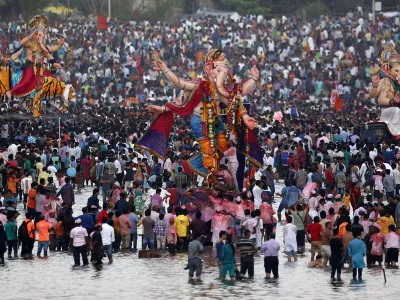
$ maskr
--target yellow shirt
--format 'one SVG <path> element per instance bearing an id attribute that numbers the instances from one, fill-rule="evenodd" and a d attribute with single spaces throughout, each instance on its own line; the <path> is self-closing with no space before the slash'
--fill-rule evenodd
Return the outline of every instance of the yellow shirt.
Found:
<path id="1" fill-rule="evenodd" d="M 36 163 L 36 168 L 40 174 L 42 172 L 44 165 L 43 167 L 43 163 L 39 162 Z"/>
<path id="2" fill-rule="evenodd" d="M 349 209 L 350 207 L 350 195 L 346 196 L 345 195 L 343 202 Z"/>
<path id="3" fill-rule="evenodd" d="M 190 225 L 188 217 L 183 215 L 179 215 L 179 216 L 175 218 L 175 220 L 174 225 L 175 225 L 177 229 L 177 233 L 178 237 L 187 237 L 188 233 L 188 226 Z"/>
<path id="4" fill-rule="evenodd" d="M 38 179 L 38 184 L 40 184 L 40 181 L 43 177 L 45 180 L 45 185 L 49 184 L 48 183 L 48 177 L 53 177 L 46 172 L 43 171 L 39 174 Z"/>
<path id="5" fill-rule="evenodd" d="M 394 222 L 392 215 L 388 218 L 386 217 L 382 217 L 378 220 L 376 222 L 381 228 L 380 233 L 384 235 L 388 234 L 389 232 L 388 226 L 395 223 Z"/>

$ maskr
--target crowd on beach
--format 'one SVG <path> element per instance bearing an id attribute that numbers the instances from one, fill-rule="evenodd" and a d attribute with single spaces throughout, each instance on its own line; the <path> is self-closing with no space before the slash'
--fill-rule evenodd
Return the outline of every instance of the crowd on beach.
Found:
<path id="1" fill-rule="evenodd" d="M 0 189 L 3 197 L 0 212 L 0 250 L 2 263 L 7 249 L 8 258 L 18 257 L 31 258 L 35 242 L 38 257 L 49 255 L 49 250 L 73 252 L 75 265 L 88 264 L 88 252 L 93 263 L 100 264 L 105 253 L 111 263 L 115 252 L 142 249 L 167 249 L 169 253 L 188 252 L 189 277 L 201 277 L 203 246 L 215 245 L 220 277 L 240 278 L 247 274 L 254 277 L 254 254 L 263 253 L 266 277 L 278 277 L 278 267 L 282 249 L 290 261 L 305 253 L 307 239 L 311 245 L 310 267 L 332 266 L 331 279 L 340 280 L 344 262 L 352 267 L 354 278 L 362 279 L 362 268 L 376 264 L 396 265 L 398 259 L 400 211 L 399 196 L 400 190 L 399 147 L 385 142 L 374 144 L 361 140 L 359 125 L 379 118 L 379 108 L 367 92 L 371 82 L 369 72 L 386 44 L 391 42 L 398 48 L 400 17 L 385 18 L 378 15 L 375 24 L 359 15 L 351 13 L 341 17 L 324 16 L 310 23 L 294 16 L 269 19 L 258 16 L 245 16 L 236 21 L 220 17 L 189 17 L 170 24 L 158 22 L 111 22 L 108 31 L 98 31 L 93 21 L 54 23 L 49 32 L 48 43 L 55 39 L 55 33 L 62 33 L 73 54 L 73 61 L 64 47 L 58 50 L 56 58 L 67 66 L 56 73 L 56 77 L 74 86 L 79 96 L 66 115 L 54 110 L 61 118 L 60 129 L 56 120 L 11 117 L 1 123 Z M 199 150 L 185 118 L 176 118 L 170 140 L 168 158 L 164 161 L 134 146 L 147 128 L 151 114 L 145 110 L 148 103 L 170 100 L 179 94 L 166 79 L 151 68 L 151 53 L 155 52 L 185 79 L 200 76 L 205 53 L 212 48 L 221 48 L 232 62 L 232 71 L 238 82 L 247 78 L 251 58 L 257 58 L 261 81 L 247 99 L 250 114 L 258 121 L 257 135 L 264 152 L 263 168 L 248 167 L 241 192 L 232 188 L 233 179 L 227 168 L 221 167 L 219 190 L 207 190 L 210 205 L 201 208 L 192 205 L 194 195 L 204 180 L 191 172 L 186 161 Z M 4 55 L 18 49 L 18 38 L 26 32 L 23 24 L 13 22 L 2 25 L 0 49 Z M 73 211 L 76 194 L 92 186 L 93 192 L 81 214 Z M 22 105 L 15 101 L 2 107 L 2 117 L 12 112 L 23 113 Z M 275 239 L 277 226 L 283 226 L 284 249 Z M 330 99 L 333 89 L 343 101 L 333 109 Z M 279 179 L 286 186 L 278 193 L 274 187 Z M 240 252 L 240 270 L 236 271 L 236 251 Z M 15 223 L 20 214 L 26 216 L 20 224 Z M 280 201 L 277 212 L 271 205 Z"/>

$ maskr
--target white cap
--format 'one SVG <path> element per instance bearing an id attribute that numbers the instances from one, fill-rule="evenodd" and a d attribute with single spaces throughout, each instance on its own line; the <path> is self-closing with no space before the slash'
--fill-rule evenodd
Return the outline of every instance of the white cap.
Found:
<path id="1" fill-rule="evenodd" d="M 76 219 L 75 222 L 76 224 L 80 224 L 82 222 L 80 218 Z"/>

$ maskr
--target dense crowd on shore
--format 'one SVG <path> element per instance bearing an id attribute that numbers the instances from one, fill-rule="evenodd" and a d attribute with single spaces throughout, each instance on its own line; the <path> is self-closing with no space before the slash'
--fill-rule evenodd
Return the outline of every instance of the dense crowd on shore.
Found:
<path id="1" fill-rule="evenodd" d="M 378 17 L 375 25 L 354 13 L 338 18 L 323 17 L 310 23 L 296 17 L 274 19 L 246 16 L 236 22 L 228 18 L 208 17 L 191 17 L 173 24 L 124 22 L 111 23 L 108 31 L 98 32 L 94 22 L 52 24 L 48 40 L 50 44 L 56 32 L 63 33 L 75 59 L 69 61 L 65 47 L 58 50 L 57 59 L 68 66 L 55 74 L 59 79 L 73 85 L 79 96 L 67 114 L 61 114 L 48 103 L 49 109 L 61 117 L 60 129 L 56 120 L 11 117 L 1 123 L 0 190 L 4 191 L 0 215 L 0 254 L 8 250 L 8 258 L 16 257 L 19 242 L 22 257 L 30 258 L 37 240 L 37 256 L 48 256 L 48 248 L 73 252 L 75 264 L 88 264 L 88 246 L 94 263 L 100 264 L 105 253 L 111 263 L 113 252 L 141 249 L 167 249 L 171 254 L 188 251 L 189 277 L 200 277 L 202 246 L 213 244 L 216 248 L 221 277 L 254 276 L 254 255 L 260 250 L 264 256 L 266 275 L 278 277 L 280 247 L 275 238 L 276 226 L 283 226 L 284 249 L 288 259 L 296 261 L 298 253 L 304 253 L 307 239 L 311 242 L 310 267 L 332 266 L 332 277 L 340 281 L 342 264 L 349 263 L 356 272 L 353 277 L 361 280 L 365 254 L 367 265 L 380 264 L 396 265 L 398 259 L 399 239 L 396 226 L 400 221 L 399 194 L 400 190 L 399 147 L 384 143 L 374 144 L 361 141 L 358 125 L 378 118 L 379 110 L 367 93 L 370 82 L 369 72 L 386 43 L 393 43 L 397 48 L 399 19 Z M 258 122 L 258 139 L 264 150 L 263 168 L 250 167 L 246 172 L 243 191 L 232 191 L 232 177 L 226 169 L 220 178 L 220 190 L 211 190 L 210 206 L 200 209 L 192 205 L 194 194 L 204 180 L 192 173 L 186 161 L 199 150 L 185 118 L 176 118 L 171 137 L 168 158 L 163 161 L 134 146 L 147 128 L 150 114 L 145 108 L 148 103 L 170 100 L 181 93 L 151 67 L 151 54 L 155 52 L 184 78 L 195 78 L 201 74 L 204 55 L 210 48 L 221 48 L 231 60 L 233 73 L 239 82 L 247 78 L 250 58 L 257 58 L 261 81 L 247 99 L 250 113 Z M 1 51 L 4 55 L 18 48 L 16 41 L 24 29 L 23 25 L 12 22 L 2 26 Z M 81 214 L 73 211 L 76 193 L 93 185 L 93 192 Z M 2 115 L 23 112 L 21 104 L 3 105 Z M 336 90 L 342 101 L 339 109 L 331 109 L 331 90 Z M 235 274 L 235 251 L 240 251 L 240 276 Z M 285 186 L 279 194 L 275 191 L 276 180 L 283 180 Z M 20 214 L 26 217 L 18 226 L 16 220 Z M 271 204 L 280 201 L 279 208 L 276 213 Z M 137 245 L 139 234 L 142 245 Z"/>

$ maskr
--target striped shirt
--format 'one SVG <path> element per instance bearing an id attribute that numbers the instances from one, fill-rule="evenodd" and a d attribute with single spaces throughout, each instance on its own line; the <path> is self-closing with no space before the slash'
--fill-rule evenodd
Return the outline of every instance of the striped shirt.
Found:
<path id="1" fill-rule="evenodd" d="M 253 250 L 257 250 L 257 247 L 255 242 L 249 239 L 240 239 L 237 243 L 236 241 L 236 245 L 240 252 L 241 257 L 253 256 L 252 255 Z"/>
<path id="2" fill-rule="evenodd" d="M 155 228 L 155 232 L 156 236 L 167 236 L 167 232 L 166 225 L 164 220 L 160 220 L 156 222 Z"/>

